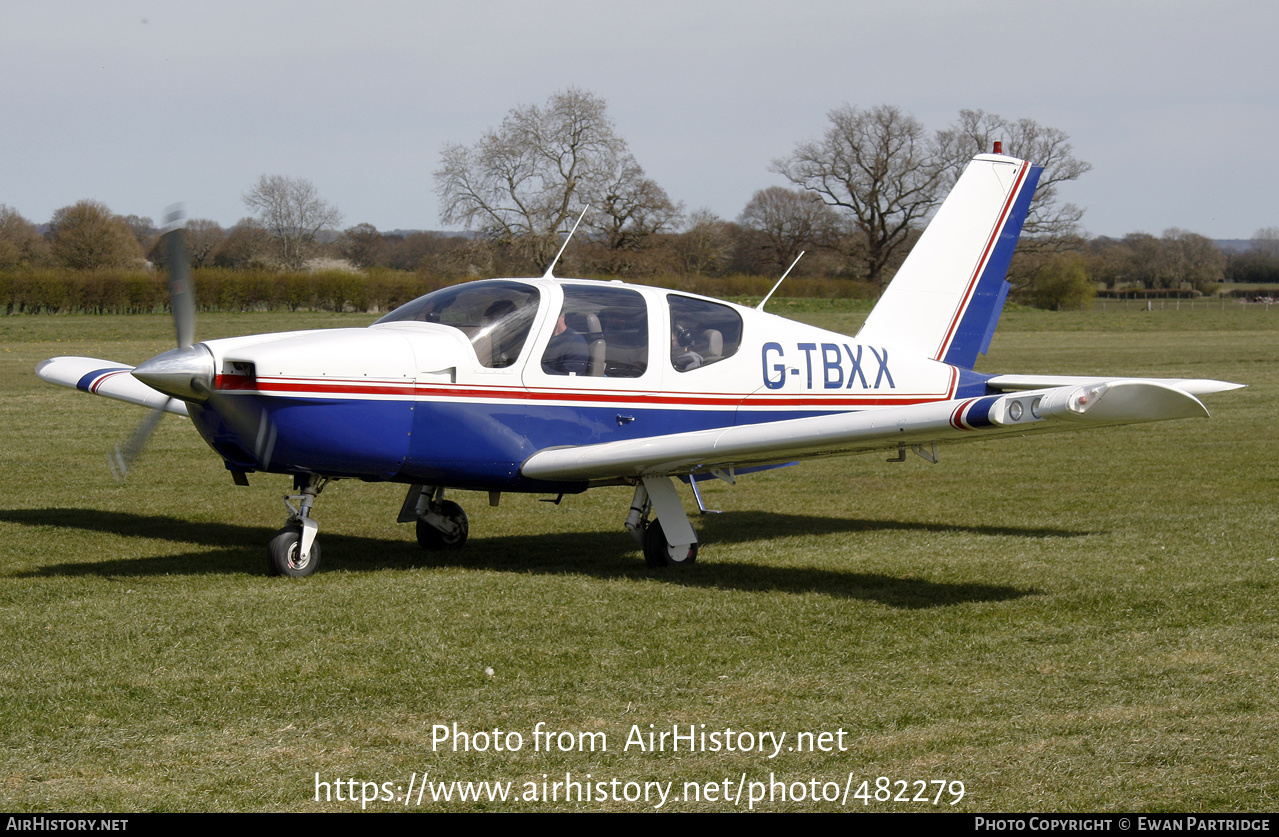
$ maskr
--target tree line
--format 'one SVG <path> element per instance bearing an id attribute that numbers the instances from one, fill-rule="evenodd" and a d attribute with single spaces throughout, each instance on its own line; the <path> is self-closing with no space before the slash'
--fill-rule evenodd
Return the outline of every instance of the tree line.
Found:
<path id="1" fill-rule="evenodd" d="M 1184 230 L 1086 240 L 1078 234 L 1082 209 L 1059 200 L 1058 187 L 1087 173 L 1092 166 L 1076 158 L 1066 133 L 1028 119 L 1011 120 L 979 110 L 962 110 L 953 124 L 935 132 L 891 104 L 859 109 L 848 104 L 831 111 L 824 131 L 774 160 L 770 169 L 790 184 L 759 189 L 732 221 L 704 209 L 689 211 L 647 174 L 615 127 L 603 98 L 576 88 L 553 94 L 544 105 L 519 106 L 476 141 L 445 146 L 435 173 L 443 224 L 464 226 L 468 233 L 383 233 L 365 222 L 341 229 L 342 215 L 305 179 L 265 174 L 242 195 L 247 215 L 228 230 L 205 218 L 186 222 L 187 238 L 195 266 L 241 271 L 299 271 L 308 268 L 405 271 L 451 281 L 487 276 L 541 274 L 583 208 L 589 207 L 558 274 L 632 278 L 775 276 L 806 251 L 794 275 L 859 286 L 873 296 L 888 282 L 931 215 L 971 158 L 1001 142 L 1005 153 L 1032 160 L 1044 167 L 1010 274 L 1016 299 L 1045 307 L 1073 306 L 1088 299 L 1098 287 L 1187 288 L 1210 294 L 1221 281 L 1279 281 L 1279 229 L 1261 230 L 1248 252 L 1225 255 L 1209 239 Z M 58 210 L 41 230 L 11 208 L 0 204 L 0 273 L 55 267 L 74 271 L 127 270 L 163 264 L 158 230 L 149 218 L 117 215 L 100 203 L 86 200 Z"/>

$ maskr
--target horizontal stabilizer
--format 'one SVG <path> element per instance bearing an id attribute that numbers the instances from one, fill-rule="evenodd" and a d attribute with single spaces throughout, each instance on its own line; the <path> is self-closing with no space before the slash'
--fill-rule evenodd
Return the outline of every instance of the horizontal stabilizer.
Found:
<path id="1" fill-rule="evenodd" d="M 1093 385 L 1126 381 L 1137 381 L 1157 383 L 1172 387 L 1196 396 L 1213 394 L 1242 388 L 1246 385 L 1208 379 L 1117 378 L 1077 376 L 1029 375 L 997 375 L 987 380 L 986 385 L 991 389 L 1002 391 L 1018 391 L 1076 385 Z"/>
<path id="2" fill-rule="evenodd" d="M 120 401 L 166 411 L 184 416 L 188 415 L 185 402 L 170 398 L 139 381 L 130 374 L 134 367 L 102 359 L 79 357 L 57 357 L 40 362 L 36 368 L 37 375 L 44 381 Z"/>
<path id="3" fill-rule="evenodd" d="M 894 449 L 900 444 L 915 445 L 977 440 L 1003 435 L 1058 431 L 1190 417 L 1208 417 L 1208 411 L 1194 395 L 1164 384 L 1144 381 L 1115 381 L 870 410 L 575 447 L 548 449 L 532 455 L 522 466 L 521 473 L 531 478 L 550 480 L 598 480 L 694 473 L 711 469 L 758 465 L 841 454 Z"/>

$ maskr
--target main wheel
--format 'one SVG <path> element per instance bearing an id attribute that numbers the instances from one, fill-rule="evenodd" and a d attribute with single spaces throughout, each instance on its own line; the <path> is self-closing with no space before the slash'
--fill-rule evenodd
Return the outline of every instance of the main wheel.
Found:
<path id="1" fill-rule="evenodd" d="M 643 549 L 646 563 L 649 567 L 684 566 L 695 562 L 698 550 L 698 543 L 693 543 L 683 547 L 671 547 L 667 542 L 659 520 L 652 520 L 645 529 L 643 540 Z"/>
<path id="2" fill-rule="evenodd" d="M 278 531 L 268 545 L 268 567 L 271 575 L 282 575 L 299 578 L 308 576 L 317 570 L 320 559 L 319 540 L 313 541 L 308 559 L 303 561 L 299 556 L 300 550 L 301 526 L 291 524 Z"/>
<path id="3" fill-rule="evenodd" d="M 422 548 L 430 550 L 454 550 L 463 548 L 469 533 L 469 525 L 467 516 L 461 506 L 454 502 L 445 500 L 440 503 L 438 513 L 456 526 L 454 533 L 448 534 L 439 530 L 423 519 L 418 519 L 416 523 L 416 533 L 419 544 Z"/>

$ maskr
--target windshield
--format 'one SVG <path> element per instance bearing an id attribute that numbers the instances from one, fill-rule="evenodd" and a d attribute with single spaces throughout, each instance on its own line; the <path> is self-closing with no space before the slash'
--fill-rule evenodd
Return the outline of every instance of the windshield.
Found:
<path id="1" fill-rule="evenodd" d="M 465 334 L 471 343 L 481 364 L 491 368 L 503 368 L 515 363 L 526 341 L 540 302 L 540 293 L 535 287 L 514 281 L 496 280 L 468 283 L 438 290 L 407 303 L 379 319 L 375 324 L 399 322 L 417 322 L 436 323 L 458 329 Z"/>

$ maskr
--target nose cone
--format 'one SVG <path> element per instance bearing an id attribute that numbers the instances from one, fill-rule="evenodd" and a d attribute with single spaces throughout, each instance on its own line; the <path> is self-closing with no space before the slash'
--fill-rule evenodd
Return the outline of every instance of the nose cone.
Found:
<path id="1" fill-rule="evenodd" d="M 142 363 L 131 372 L 133 376 L 152 388 L 172 397 L 191 402 L 204 402 L 213 388 L 215 373 L 213 356 L 202 343 L 193 346 L 171 350 Z"/>

